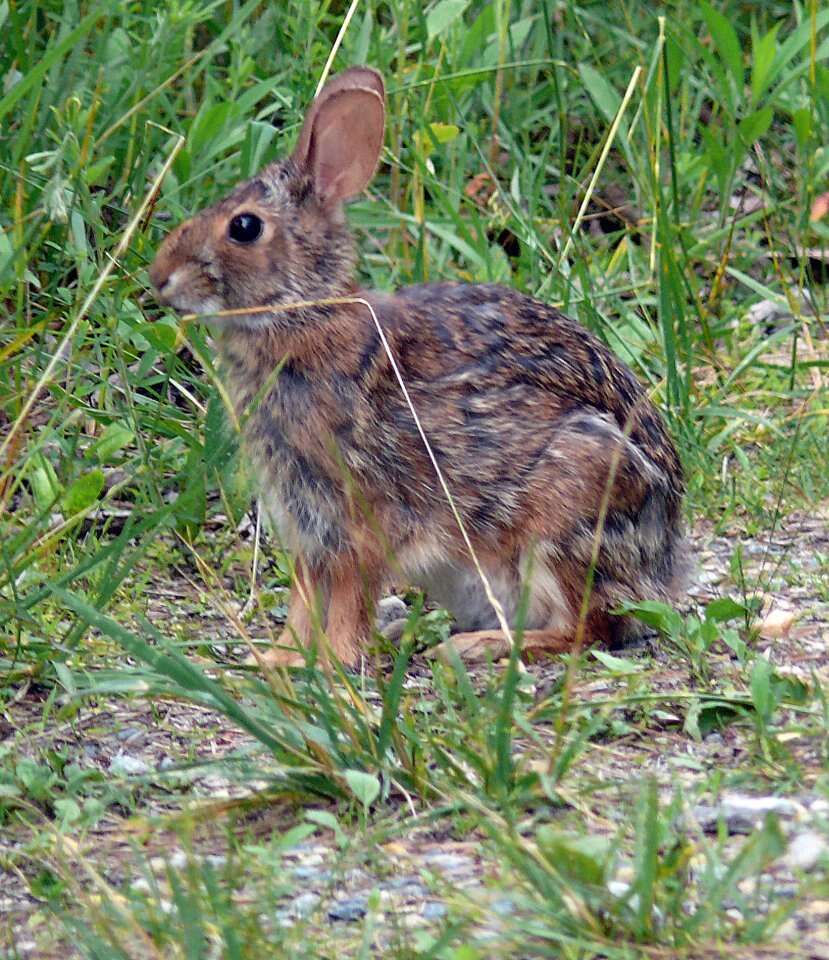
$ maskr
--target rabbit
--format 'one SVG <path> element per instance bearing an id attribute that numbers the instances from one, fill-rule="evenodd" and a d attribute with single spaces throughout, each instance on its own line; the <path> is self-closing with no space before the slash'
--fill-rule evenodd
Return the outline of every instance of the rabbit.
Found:
<path id="1" fill-rule="evenodd" d="M 501 285 L 445 282 L 410 286 L 391 294 L 357 289 L 354 247 L 344 216 L 344 203 L 360 194 L 374 175 L 384 139 L 384 86 L 380 74 L 368 67 L 351 67 L 327 83 L 309 109 L 291 157 L 273 164 L 170 232 L 148 271 L 159 301 L 185 313 L 213 315 L 215 341 L 231 398 L 243 424 L 244 447 L 257 472 L 262 503 L 295 560 L 289 614 L 280 641 L 265 657 L 270 665 L 302 664 L 304 651 L 320 638 L 323 662 L 331 650 L 346 668 L 359 667 L 371 638 L 374 606 L 387 584 L 405 577 L 453 613 L 456 649 L 473 659 L 505 651 L 508 640 L 486 594 L 371 315 L 379 321 L 483 571 L 510 627 L 521 621 L 524 650 L 566 652 L 577 642 L 619 644 L 640 635 L 635 619 L 612 614 L 623 602 L 675 598 L 682 587 L 687 558 L 681 513 L 684 484 L 681 464 L 664 422 L 632 372 L 598 338 L 554 308 Z M 246 308 L 291 307 L 246 313 Z"/>

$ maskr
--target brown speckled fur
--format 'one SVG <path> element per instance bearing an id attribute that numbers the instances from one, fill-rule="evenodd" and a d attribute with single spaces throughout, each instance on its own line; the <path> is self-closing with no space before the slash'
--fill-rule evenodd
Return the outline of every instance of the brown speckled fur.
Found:
<path id="1" fill-rule="evenodd" d="M 410 287 L 391 295 L 354 290 L 354 254 L 341 203 L 363 188 L 375 165 L 382 138 L 382 80 L 366 68 L 353 68 L 332 81 L 311 108 L 293 157 L 266 170 L 170 234 L 150 272 L 160 297 L 183 311 L 207 312 L 358 294 L 373 304 L 460 512 L 508 617 L 515 619 L 524 582 L 528 586 L 527 634 L 532 645 L 562 650 L 571 643 L 583 597 L 601 505 L 614 470 L 589 607 L 587 628 L 590 641 L 617 640 L 634 626 L 607 613 L 622 600 L 671 597 L 678 588 L 685 559 L 680 513 L 683 484 L 680 463 L 665 426 L 634 376 L 597 338 L 555 309 L 501 286 L 445 283 Z M 288 622 L 289 633 L 306 645 L 315 633 L 311 598 L 321 599 L 321 624 L 340 659 L 356 664 L 370 633 L 372 606 L 388 579 L 407 575 L 449 606 L 464 631 L 491 630 L 497 626 L 366 306 L 348 303 L 218 320 L 217 344 L 232 396 L 245 425 L 246 448 L 260 472 L 262 497 L 297 561 L 297 581 Z M 257 242 L 239 245 L 227 237 L 228 223 L 241 211 L 258 215 L 265 227 Z M 279 651 L 274 662 L 296 662 L 296 653 Z"/>

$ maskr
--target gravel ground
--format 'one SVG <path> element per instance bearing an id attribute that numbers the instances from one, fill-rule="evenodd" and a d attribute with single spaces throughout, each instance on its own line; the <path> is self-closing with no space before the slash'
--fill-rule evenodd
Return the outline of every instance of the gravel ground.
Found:
<path id="1" fill-rule="evenodd" d="M 423 827 L 404 829 L 366 856 L 344 855 L 324 832 L 300 843 L 284 855 L 286 878 L 294 889 L 278 900 L 272 920 L 281 926 L 327 931 L 322 938 L 349 944 L 370 914 L 379 944 L 413 927 L 436 928 L 451 911 L 474 917 L 479 930 L 493 937 L 507 922 L 520 922 L 521 904 L 503 884 L 502 869 L 485 844 Z M 791 896 L 797 878 L 814 872 L 817 879 L 829 864 L 829 805 L 825 790 L 826 744 L 793 734 L 785 745 L 802 770 L 802 783 L 780 795 L 772 781 L 750 781 L 746 790 L 726 792 L 713 803 L 700 793 L 714 767 L 736 770 L 746 756 L 750 730 L 736 724 L 696 741 L 684 732 L 679 718 L 665 714 L 658 728 L 599 744 L 584 753 L 571 774 L 611 786 L 580 812 L 591 832 L 613 833 L 646 772 L 655 776 L 665 799 L 682 784 L 690 829 L 701 837 L 718 831 L 736 845 L 771 810 L 779 819 L 787 848 L 765 877 L 777 897 Z M 183 792 L 163 775 L 184 758 L 213 758 L 245 744 L 247 738 L 208 709 L 176 701 L 114 698 L 88 704 L 72 719 L 33 727 L 28 749 L 61 748 L 81 766 L 92 765 L 112 776 L 146 776 L 139 811 L 149 817 L 177 813 L 184 799 L 203 798 L 215 804 L 237 797 L 241 790 L 225 778 L 195 770 Z M 770 535 L 741 539 L 746 582 L 763 584 L 762 636 L 758 643 L 780 673 L 829 686 L 829 529 L 826 508 L 811 515 L 792 514 Z M 31 895 L 22 874 L 13 868 L 0 875 L 0 945 L 22 957 L 59 955 L 43 951 L 43 905 Z M 734 955 L 829 958 L 829 895 L 825 880 L 814 885 L 815 895 L 795 905 L 772 947 Z M 109 811 L 83 843 L 83 854 L 112 885 L 146 882 L 135 862 L 135 828 Z M 730 566 L 736 541 L 703 523 L 692 534 L 698 567 L 692 600 L 699 603 L 734 590 Z M 214 617 L 206 615 L 188 583 L 160 584 L 150 604 L 159 616 L 172 608 L 202 617 L 206 636 L 216 636 Z M 142 834 L 140 848 L 163 884 L 164 865 L 187 862 L 176 835 L 156 831 Z M 647 681 L 655 693 L 693 687 L 694 679 L 677 658 L 657 650 Z M 0 737 L 5 739 L 43 715 L 42 693 L 28 687 L 0 720 Z M 296 822 L 296 810 L 279 808 L 259 810 L 243 818 L 245 831 L 264 838 Z M 224 863 L 225 843 L 220 830 L 207 830 L 196 842 L 196 855 Z M 581 699 L 608 697 L 616 680 L 605 677 L 576 679 L 575 695 Z M 539 698 L 562 675 L 560 662 L 529 665 Z M 11 825 L 0 841 L 0 856 L 8 863 L 25 834 Z M 712 678 L 728 678 L 733 662 L 724 651 L 708 658 Z M 428 668 L 416 664 L 408 683 L 428 699 Z M 615 881 L 620 894 L 626 890 L 624 870 Z M 71 946 L 63 945 L 61 957 L 73 956 Z"/>

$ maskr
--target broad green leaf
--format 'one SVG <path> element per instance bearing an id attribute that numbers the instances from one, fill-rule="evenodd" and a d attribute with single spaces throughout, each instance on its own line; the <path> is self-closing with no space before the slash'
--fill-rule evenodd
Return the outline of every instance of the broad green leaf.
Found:
<path id="1" fill-rule="evenodd" d="M 768 130 L 771 124 L 774 113 L 772 106 L 767 106 L 745 117 L 738 125 L 738 132 L 741 139 L 746 146 L 749 146 L 762 137 Z"/>
<path id="2" fill-rule="evenodd" d="M 336 840 L 338 844 L 343 845 L 347 842 L 347 838 L 338 821 L 335 815 L 329 811 L 314 809 L 305 812 L 305 818 L 311 823 L 331 830 L 334 834 Z"/>
<path id="3" fill-rule="evenodd" d="M 375 28 L 375 19 L 374 12 L 371 5 L 367 5 L 360 30 L 357 36 L 352 62 L 360 64 L 369 62 L 369 51 L 371 38 Z"/>
<path id="4" fill-rule="evenodd" d="M 62 487 L 53 466 L 49 460 L 39 453 L 33 460 L 35 468 L 29 473 L 29 477 L 35 502 L 39 510 L 44 510 L 50 507 L 60 495 Z"/>
<path id="5" fill-rule="evenodd" d="M 650 935 L 653 925 L 659 862 L 660 832 L 658 795 L 656 781 L 649 777 L 642 787 L 638 804 L 636 823 L 635 852 L 636 877 L 634 883 L 634 887 L 638 896 L 636 906 L 638 933 L 642 937 Z"/>
<path id="6" fill-rule="evenodd" d="M 745 716 L 745 711 L 726 700 L 693 700 L 688 708 L 683 729 L 688 735 L 698 741 L 703 739 L 716 730 L 721 730 Z"/>
<path id="7" fill-rule="evenodd" d="M 2 283 L 8 268 L 12 265 L 14 258 L 14 250 L 12 246 L 10 237 L 11 231 L 9 230 L 4 231 L 0 229 L 0 283 Z"/>
<path id="8" fill-rule="evenodd" d="M 774 710 L 775 700 L 772 689 L 773 668 L 765 657 L 761 656 L 756 660 L 752 670 L 750 684 L 752 701 L 757 712 L 762 719 L 769 721 Z"/>
<path id="9" fill-rule="evenodd" d="M 508 34 L 510 48 L 516 51 L 520 50 L 527 40 L 533 26 L 537 21 L 537 16 L 531 16 L 513 22 L 509 27 Z M 497 36 L 494 36 L 488 44 L 483 56 L 483 62 L 489 66 L 494 66 L 498 63 L 499 44 Z"/>
<path id="10" fill-rule="evenodd" d="M 86 458 L 97 457 L 102 463 L 106 463 L 121 449 L 131 443 L 135 436 L 134 432 L 122 422 L 115 421 L 106 427 L 96 442 L 90 446 L 86 454 Z"/>
<path id="11" fill-rule="evenodd" d="M 768 84 L 777 49 L 776 39 L 780 24 L 777 24 L 752 46 L 751 80 L 752 100 L 754 104 L 758 103 Z"/>
<path id="12" fill-rule="evenodd" d="M 72 249 L 77 255 L 78 261 L 81 263 L 87 260 L 89 256 L 89 249 L 86 232 L 86 225 L 80 211 L 76 209 L 71 212 L 70 219 L 70 232 L 72 239 Z"/>
<path id="13" fill-rule="evenodd" d="M 550 825 L 545 825 L 538 829 L 536 837 L 539 848 L 543 854 L 563 877 L 581 884 L 597 886 L 603 884 L 605 880 L 611 851 L 611 841 L 605 837 L 575 834 L 563 832 Z"/>
<path id="14" fill-rule="evenodd" d="M 345 770 L 344 775 L 347 785 L 354 795 L 363 805 L 367 809 L 380 793 L 380 782 L 376 776 L 357 770 Z"/>
<path id="15" fill-rule="evenodd" d="M 99 469 L 94 469 L 77 478 L 66 491 L 62 499 L 63 506 L 68 514 L 72 515 L 86 509 L 97 501 L 105 485 L 105 479 L 103 471 Z"/>
<path id="16" fill-rule="evenodd" d="M 587 63 L 581 63 L 578 68 L 585 88 L 606 120 L 611 121 L 615 116 L 621 103 L 621 98 L 619 94 L 597 70 Z"/>
<path id="17" fill-rule="evenodd" d="M 438 144 L 444 144 L 450 142 L 456 138 L 459 132 L 459 128 L 457 125 L 448 123 L 435 122 L 429 124 L 427 138 L 428 139 Z"/>
<path id="18" fill-rule="evenodd" d="M 806 47 L 812 42 L 812 23 L 810 17 L 803 17 L 801 23 L 787 38 L 781 45 L 777 56 L 767 78 L 767 84 L 776 81 L 789 62 Z M 810 57 L 806 55 L 801 57 L 798 63 L 786 76 L 781 79 L 781 85 L 786 83 L 792 75 L 808 69 Z M 822 9 L 817 14 L 814 25 L 815 30 L 819 34 L 829 23 L 829 9 Z M 825 57 L 824 42 L 816 52 L 816 61 L 820 62 L 822 50 Z"/>
<path id="19" fill-rule="evenodd" d="M 665 56 L 667 57 L 668 69 L 668 82 L 669 88 L 673 93 L 678 83 L 686 60 L 684 52 L 681 46 L 672 34 L 668 34 L 665 41 Z"/>
<path id="20" fill-rule="evenodd" d="M 235 104 L 227 102 L 209 105 L 205 104 L 200 110 L 192 124 L 187 138 L 189 149 L 192 155 L 197 156 L 205 150 L 219 135 L 223 131 L 230 116 L 235 110 Z"/>
<path id="21" fill-rule="evenodd" d="M 629 660 L 614 656 L 604 651 L 593 649 L 591 652 L 592 656 L 613 673 L 618 674 L 625 674 L 637 672 L 643 669 L 642 665 Z"/>
<path id="22" fill-rule="evenodd" d="M 96 186 L 105 184 L 107 172 L 115 161 L 114 155 L 107 155 L 101 159 L 86 166 L 82 171 L 85 182 L 89 186 Z"/>
<path id="23" fill-rule="evenodd" d="M 486 49 L 487 43 L 495 30 L 495 4 L 484 4 L 481 11 L 471 24 L 463 30 L 463 45 L 461 49 L 460 62 L 466 64 L 473 62 L 480 62 L 482 51 Z"/>
<path id="24" fill-rule="evenodd" d="M 71 797 L 65 797 L 55 801 L 54 808 L 62 827 L 69 826 L 78 822 L 81 817 L 81 809 L 77 802 Z"/>
<path id="25" fill-rule="evenodd" d="M 242 144 L 240 158 L 240 175 L 245 178 L 253 175 L 263 166 L 265 154 L 277 131 L 273 124 L 259 121 L 251 121 L 247 126 L 246 132 Z"/>
<path id="26" fill-rule="evenodd" d="M 736 32 L 729 19 L 705 1 L 701 5 L 701 10 L 720 57 L 733 78 L 737 95 L 741 92 L 744 80 L 743 61 L 742 52 Z"/>
<path id="27" fill-rule="evenodd" d="M 148 343 L 156 349 L 163 353 L 169 353 L 175 348 L 179 334 L 179 329 L 175 321 L 171 318 L 165 318 L 155 323 L 141 323 L 134 330 L 145 338 Z"/>
<path id="28" fill-rule="evenodd" d="M 724 145 L 721 132 L 707 127 L 701 127 L 702 141 L 705 145 L 705 157 L 707 164 L 713 171 L 717 179 L 718 189 L 721 195 L 724 191 L 734 162 L 734 151 L 727 149 Z"/>
<path id="29" fill-rule="evenodd" d="M 634 604 L 624 604 L 621 612 L 634 615 L 639 620 L 673 637 L 681 635 L 683 624 L 680 614 L 667 604 L 657 601 L 642 601 Z"/>
<path id="30" fill-rule="evenodd" d="M 437 36 L 442 33 L 463 14 L 469 4 L 469 0 L 441 0 L 426 16 L 427 35 L 430 42 Z"/>
<path id="31" fill-rule="evenodd" d="M 708 603 L 705 610 L 705 619 L 717 623 L 726 622 L 730 620 L 744 617 L 746 613 L 746 605 L 729 597 L 720 597 Z"/>
<path id="32" fill-rule="evenodd" d="M 795 135 L 799 149 L 803 150 L 807 147 L 812 135 L 812 111 L 806 107 L 793 111 L 792 119 Z"/>

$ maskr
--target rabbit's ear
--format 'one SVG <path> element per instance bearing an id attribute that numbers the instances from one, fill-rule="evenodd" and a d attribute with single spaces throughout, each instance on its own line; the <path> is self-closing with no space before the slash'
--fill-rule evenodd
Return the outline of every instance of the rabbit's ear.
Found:
<path id="1" fill-rule="evenodd" d="M 312 175 L 316 194 L 325 202 L 340 203 L 357 195 L 364 189 L 373 175 L 382 148 L 384 127 L 383 83 L 379 74 L 369 68 L 356 67 L 345 71 L 328 83 L 308 111 L 293 157 L 297 166 Z"/>

